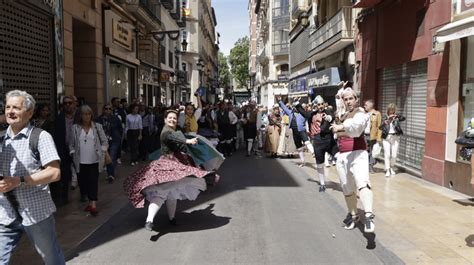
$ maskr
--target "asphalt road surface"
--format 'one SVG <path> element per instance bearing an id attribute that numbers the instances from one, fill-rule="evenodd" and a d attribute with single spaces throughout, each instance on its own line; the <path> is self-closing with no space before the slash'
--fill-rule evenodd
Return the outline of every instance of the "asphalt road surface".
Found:
<path id="1" fill-rule="evenodd" d="M 350 231 L 343 230 L 342 223 L 347 211 L 335 201 L 334 196 L 342 196 L 341 192 L 319 193 L 317 183 L 309 181 L 311 177 L 295 164 L 297 160 L 287 159 L 274 159 L 253 157 L 247 158 L 241 152 L 226 160 L 219 172 L 222 180 L 215 186 L 200 195 L 196 201 L 179 201 L 176 219 L 179 225 L 173 226 L 167 222 L 166 206 L 162 208 L 155 219 L 155 232 L 146 231 L 143 227 L 146 216 L 146 209 L 136 209 L 128 205 L 79 245 L 76 251 L 68 257 L 68 263 L 75 264 L 325 264 L 404 264 L 401 260 L 386 248 L 376 238 L 376 234 L 364 234 L 362 226 Z M 330 189 L 337 190 L 338 185 L 331 185 Z"/>

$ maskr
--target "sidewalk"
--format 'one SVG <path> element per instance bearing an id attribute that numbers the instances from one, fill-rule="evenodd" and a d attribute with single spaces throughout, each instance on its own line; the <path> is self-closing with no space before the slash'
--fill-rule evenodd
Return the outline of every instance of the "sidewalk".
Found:
<path id="1" fill-rule="evenodd" d="M 118 166 L 116 170 L 118 178 L 111 185 L 105 180 L 106 172 L 101 173 L 99 177 L 99 190 L 98 195 L 99 199 L 97 206 L 99 213 L 96 218 L 83 211 L 87 204 L 80 201 L 79 187 L 74 190 L 70 190 L 70 203 L 58 209 L 55 215 L 58 239 L 67 259 L 73 252 L 74 248 L 113 216 L 129 202 L 124 193 L 122 183 L 127 176 L 144 165 L 144 161 L 136 166 L 130 166 L 128 162 L 127 155 L 122 158 L 123 164 Z M 42 264 L 42 260 L 34 248 L 30 243 L 26 234 L 24 234 L 19 245 L 15 250 L 11 260 L 11 264 Z"/>
<path id="2" fill-rule="evenodd" d="M 374 193 L 374 207 L 376 230 L 376 235 L 379 241 L 408 264 L 474 264 L 474 201 L 470 201 L 468 196 L 431 183 L 403 172 L 389 178 L 384 177 L 383 163 L 379 162 L 376 167 L 376 173 L 371 175 L 371 181 Z M 342 193 L 331 187 L 338 187 L 339 180 L 334 165 L 326 169 L 330 188 L 326 192 L 334 196 L 342 206 L 346 207 Z M 309 174 L 316 177 L 314 166 L 307 166 L 303 169 Z M 305 161 L 313 163 L 314 159 L 308 154 Z"/>

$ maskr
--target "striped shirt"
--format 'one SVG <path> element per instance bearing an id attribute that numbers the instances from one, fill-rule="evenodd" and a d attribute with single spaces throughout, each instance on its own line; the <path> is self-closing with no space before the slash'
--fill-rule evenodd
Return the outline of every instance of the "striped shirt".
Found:
<path id="1" fill-rule="evenodd" d="M 39 138 L 38 149 L 40 156 L 40 162 L 35 159 L 29 147 L 29 139 L 33 126 L 29 125 L 20 131 L 17 135 L 13 135 L 10 127 L 8 128 L 3 142 L 0 146 L 0 174 L 3 176 L 28 176 L 34 173 L 41 171 L 41 168 L 53 161 L 60 161 L 52 136 L 48 132 L 42 131 Z M 47 218 L 57 210 L 50 195 L 49 186 L 45 184 L 33 186 L 27 185 L 17 187 L 12 192 L 19 204 L 19 212 L 23 220 L 22 225 L 29 226 L 38 223 Z M 10 202 L 3 193 L 0 193 L 0 224 L 8 225 L 16 220 L 16 213 Z"/>

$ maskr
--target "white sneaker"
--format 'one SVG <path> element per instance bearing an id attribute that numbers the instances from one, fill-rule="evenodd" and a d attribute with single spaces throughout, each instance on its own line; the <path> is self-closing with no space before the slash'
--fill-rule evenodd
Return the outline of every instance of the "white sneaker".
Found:
<path id="1" fill-rule="evenodd" d="M 390 174 L 392 175 L 396 175 L 396 173 L 393 168 L 390 168 Z"/>
<path id="2" fill-rule="evenodd" d="M 117 158 L 117 164 L 120 164 L 121 166 L 122 162 L 120 158 L 119 158 Z"/>
<path id="3" fill-rule="evenodd" d="M 390 170 L 391 169 L 387 170 L 386 171 L 385 177 L 388 177 L 386 178 L 390 177 L 391 173 Z"/>

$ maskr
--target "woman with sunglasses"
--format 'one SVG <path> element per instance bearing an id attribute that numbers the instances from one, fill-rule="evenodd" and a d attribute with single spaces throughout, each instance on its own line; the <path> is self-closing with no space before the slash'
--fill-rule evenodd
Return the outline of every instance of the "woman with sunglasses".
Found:
<path id="1" fill-rule="evenodd" d="M 310 132 L 310 137 L 315 151 L 316 167 L 320 182 L 319 192 L 325 192 L 326 188 L 325 183 L 325 173 L 324 169 L 325 155 L 326 152 L 334 156 L 338 151 L 337 145 L 334 139 L 332 131 L 330 129 L 331 123 L 335 118 L 333 113 L 325 107 L 325 103 L 324 98 L 319 95 L 313 100 L 313 110 L 309 112 L 304 110 L 301 105 L 297 105 L 296 107 L 301 114 L 307 119 Z"/>
<path id="2" fill-rule="evenodd" d="M 109 146 L 108 152 L 112 160 L 111 164 L 107 165 L 107 181 L 112 184 L 116 178 L 115 169 L 117 165 L 117 160 L 121 145 L 121 141 L 123 132 L 123 127 L 120 119 L 115 115 L 113 113 L 112 104 L 105 104 L 102 113 L 97 119 L 97 123 L 101 124 L 107 137 Z"/>

